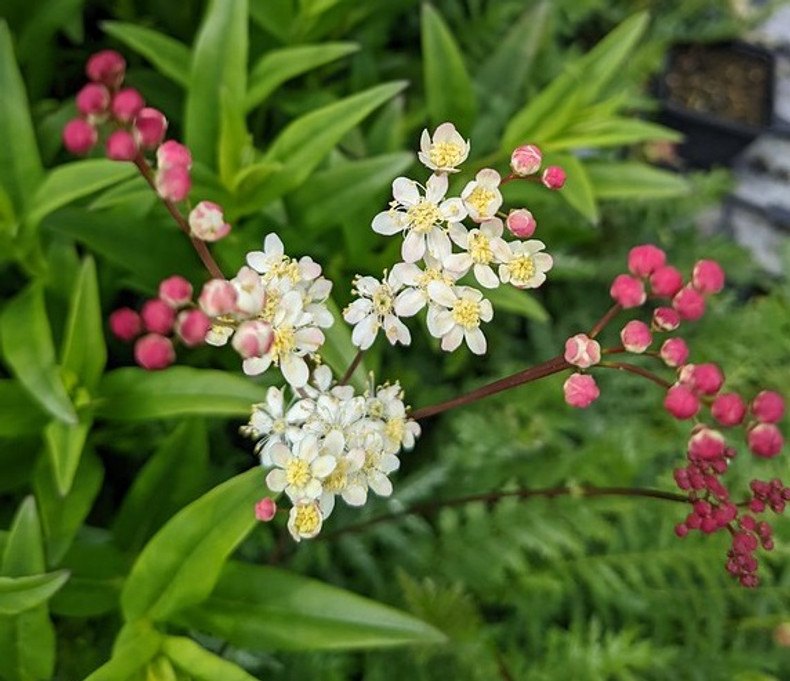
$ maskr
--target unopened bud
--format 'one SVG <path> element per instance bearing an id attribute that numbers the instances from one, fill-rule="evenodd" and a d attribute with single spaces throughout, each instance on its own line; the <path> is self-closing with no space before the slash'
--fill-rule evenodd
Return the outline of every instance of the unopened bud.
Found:
<path id="1" fill-rule="evenodd" d="M 231 228 L 230 224 L 226 223 L 224 219 L 221 206 L 215 203 L 208 201 L 201 201 L 190 213 L 188 218 L 191 234 L 195 237 L 204 241 L 213 242 L 217 241 L 227 235 Z"/>
<path id="2" fill-rule="evenodd" d="M 512 152 L 510 164 L 513 171 L 517 176 L 527 176 L 536 173 L 539 169 L 542 162 L 542 154 L 539 148 L 534 145 L 524 145 L 518 147 Z"/>

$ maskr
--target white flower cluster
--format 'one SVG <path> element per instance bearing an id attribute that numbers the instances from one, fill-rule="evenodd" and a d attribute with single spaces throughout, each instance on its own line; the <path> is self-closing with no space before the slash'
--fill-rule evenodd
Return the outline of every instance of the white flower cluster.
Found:
<path id="1" fill-rule="evenodd" d="M 320 532 L 324 520 L 331 514 L 338 496 L 349 506 L 361 506 L 366 502 L 369 489 L 379 496 L 389 496 L 393 490 L 388 475 L 399 468 L 398 452 L 402 449 L 411 449 L 420 433 L 420 425 L 408 418 L 399 384 L 372 387 L 363 395 L 356 395 L 352 386 L 332 385 L 332 374 L 328 367 L 320 366 L 313 372 L 313 382 L 307 384 L 287 402 L 284 389 L 269 387 L 265 403 L 255 405 L 248 425 L 243 428 L 244 433 L 258 440 L 256 447 L 264 467 L 271 468 L 265 480 L 270 490 L 285 493 L 293 504 L 289 514 L 288 529 L 296 541 L 314 537 Z"/>
<path id="2" fill-rule="evenodd" d="M 489 289 L 508 283 L 518 288 L 535 288 L 542 285 L 553 262 L 551 256 L 543 252 L 545 245 L 539 240 L 505 241 L 503 223 L 498 215 L 503 199 L 499 189 L 501 179 L 498 171 L 488 168 L 479 171 L 474 180 L 468 182 L 458 197 L 446 198 L 449 186 L 448 174 L 456 172 L 469 155 L 470 146 L 450 123 L 444 123 L 431 135 L 425 130 L 421 138 L 420 161 L 434 172 L 423 187 L 411 178 L 399 177 L 393 181 L 393 199 L 388 210 L 377 214 L 372 223 L 372 230 L 383 235 L 402 234 L 401 262 L 394 265 L 381 281 L 369 276 L 356 278 L 354 292 L 357 297 L 344 311 L 344 319 L 355 326 L 352 336 L 353 343 L 363 350 L 371 346 L 382 327 L 391 344 L 409 344 L 412 337 L 400 318 L 413 316 L 427 306 L 428 332 L 440 339 L 442 350 L 453 351 L 464 341 L 474 354 L 484 354 L 488 345 L 479 325 L 493 318 L 492 305 L 476 287 L 458 284 L 459 280 L 470 272 L 480 286 Z M 471 229 L 462 223 L 467 218 L 476 224 Z"/>

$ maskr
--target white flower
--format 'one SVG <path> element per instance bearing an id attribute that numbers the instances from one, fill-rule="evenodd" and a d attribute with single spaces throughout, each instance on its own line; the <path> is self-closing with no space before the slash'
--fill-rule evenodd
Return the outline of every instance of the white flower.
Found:
<path id="1" fill-rule="evenodd" d="M 334 470 L 323 482 L 323 492 L 319 504 L 323 517 L 327 519 L 334 509 L 336 495 L 340 495 L 349 506 L 362 506 L 366 499 L 366 493 L 364 487 L 360 485 L 355 474 L 360 471 L 365 462 L 365 454 L 363 450 L 357 449 L 337 457 L 337 464 Z"/>
<path id="2" fill-rule="evenodd" d="M 394 308 L 395 295 L 403 284 L 394 270 L 381 281 L 369 276 L 358 277 L 355 281 L 355 292 L 359 297 L 345 309 L 343 315 L 345 320 L 354 326 L 351 342 L 362 350 L 368 349 L 373 343 L 379 329 L 383 328 L 388 341 L 393 345 L 399 342 L 404 345 L 411 344 L 411 336 L 407 327 L 399 320 Z"/>
<path id="3" fill-rule="evenodd" d="M 379 421 L 381 425 L 380 431 L 384 439 L 385 449 L 388 453 L 396 453 L 402 448 L 409 450 L 413 448 L 416 438 L 420 435 L 421 430 L 418 422 L 408 419 L 401 386 L 397 381 L 394 385 L 379 386 L 374 395 L 368 398 L 366 404 L 367 413 L 371 420 Z"/>
<path id="4" fill-rule="evenodd" d="M 429 309 L 427 320 L 429 332 L 435 337 L 442 339 L 441 346 L 444 351 L 454 351 L 464 339 L 470 350 L 477 355 L 485 354 L 487 347 L 486 339 L 479 327 L 482 321 L 489 322 L 493 316 L 492 304 L 483 298 L 482 293 L 476 289 L 464 286 L 452 288 L 441 282 L 435 281 L 428 284 L 428 291 L 432 301 L 442 307 L 432 305 Z"/>
<path id="5" fill-rule="evenodd" d="M 236 304 L 236 314 L 244 318 L 254 317 L 260 313 L 266 302 L 266 290 L 264 282 L 259 274 L 251 268 L 243 266 L 231 281 L 237 293 Z"/>
<path id="6" fill-rule="evenodd" d="M 298 542 L 302 539 L 309 539 L 318 535 L 322 527 L 323 519 L 317 502 L 313 501 L 302 502 L 296 504 L 291 508 L 287 525 L 288 529 L 294 540 Z"/>
<path id="7" fill-rule="evenodd" d="M 476 279 L 483 286 L 487 288 L 495 288 L 499 286 L 500 281 L 490 264 L 507 262 L 512 257 L 507 242 L 502 239 L 503 223 L 499 218 L 492 218 L 483 222 L 479 228 L 468 231 L 461 224 L 453 225 L 448 232 L 452 240 L 466 252 L 449 255 L 443 263 L 448 269 L 458 271 L 462 277 L 472 268 Z"/>
<path id="8" fill-rule="evenodd" d="M 542 285 L 546 279 L 546 272 L 550 270 L 553 264 L 553 259 L 549 254 L 540 252 L 545 248 L 545 244 L 538 240 L 530 240 L 522 242 L 512 242 L 508 244 L 512 255 L 507 262 L 499 266 L 499 277 L 505 283 L 509 283 L 518 288 L 536 288 Z"/>
<path id="9" fill-rule="evenodd" d="M 336 465 L 336 458 L 330 454 L 321 454 L 318 440 L 314 435 L 308 434 L 294 445 L 292 449 L 280 443 L 273 445 L 270 451 L 271 462 L 276 466 L 266 477 L 266 483 L 270 490 L 277 492 L 284 491 L 293 502 L 319 499 L 322 493 L 322 479 L 331 474 Z"/>
<path id="10" fill-rule="evenodd" d="M 265 403 L 253 405 L 253 411 L 248 424 L 243 430 L 244 433 L 259 440 L 255 451 L 259 453 L 262 465 L 268 467 L 272 465 L 270 454 L 271 447 L 278 443 L 293 445 L 305 435 L 301 427 L 315 410 L 315 401 L 308 399 L 300 399 L 286 409 L 283 390 L 276 387 L 270 387 L 267 391 Z"/>
<path id="11" fill-rule="evenodd" d="M 478 172 L 474 181 L 469 182 L 461 193 L 461 197 L 468 212 L 470 218 L 476 222 L 481 222 L 495 216 L 497 211 L 502 206 L 503 198 L 499 190 L 501 178 L 497 171 L 486 167 Z"/>
<path id="12" fill-rule="evenodd" d="M 384 448 L 384 440 L 378 432 L 368 432 L 360 443 L 357 451 L 361 451 L 364 456 L 364 462 L 358 472 L 350 476 L 348 486 L 360 488 L 354 490 L 354 494 L 359 496 L 362 506 L 366 501 L 368 488 L 372 489 L 377 495 L 384 497 L 391 496 L 393 489 L 392 484 L 387 476 L 401 467 L 398 457 L 391 453 L 387 453 Z"/>
<path id="13" fill-rule="evenodd" d="M 210 328 L 205 339 L 206 343 L 216 347 L 220 347 L 226 345 L 228 341 L 235 331 L 234 327 L 218 323 L 214 323 Z"/>
<path id="14" fill-rule="evenodd" d="M 418 156 L 419 160 L 430 169 L 439 173 L 458 172 L 457 167 L 465 161 L 470 151 L 470 142 L 464 140 L 452 123 L 446 122 L 437 127 L 432 138 L 427 129 L 422 132 Z"/>
<path id="15" fill-rule="evenodd" d="M 415 263 L 397 263 L 392 270 L 407 287 L 399 292 L 394 302 L 395 313 L 400 317 L 411 317 L 421 310 L 430 300 L 427 290 L 428 283 L 437 280 L 452 286 L 461 274 L 446 269 L 440 261 L 426 254 L 423 261 L 426 268 L 422 269 Z"/>

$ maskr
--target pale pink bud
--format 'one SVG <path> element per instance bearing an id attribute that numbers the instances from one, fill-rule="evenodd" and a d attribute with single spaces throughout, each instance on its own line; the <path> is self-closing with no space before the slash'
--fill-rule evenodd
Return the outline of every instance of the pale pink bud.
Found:
<path id="1" fill-rule="evenodd" d="M 164 137 L 168 125 L 166 117 L 158 109 L 147 107 L 140 110 L 135 118 L 133 127 L 135 135 L 141 147 L 153 149 L 158 146 Z"/>
<path id="2" fill-rule="evenodd" d="M 542 175 L 542 182 L 547 188 L 555 190 L 563 187 L 566 180 L 566 172 L 559 166 L 549 166 L 544 171 Z"/>
<path id="3" fill-rule="evenodd" d="M 174 275 L 162 281 L 158 288 L 159 298 L 172 307 L 176 309 L 182 307 L 191 301 L 193 291 L 192 286 L 187 280 L 180 276 Z"/>
<path id="4" fill-rule="evenodd" d="M 693 321 L 702 317 L 705 311 L 705 301 L 702 295 L 695 289 L 690 286 L 686 286 L 677 293 L 672 300 L 672 306 L 678 313 L 682 319 Z"/>
<path id="5" fill-rule="evenodd" d="M 725 275 L 723 270 L 717 262 L 710 260 L 700 260 L 695 264 L 692 274 L 692 283 L 695 289 L 701 293 L 705 294 L 718 293 L 723 289 L 725 281 Z"/>
<path id="6" fill-rule="evenodd" d="M 161 335 L 155 333 L 151 333 L 137 340 L 134 349 L 135 360 L 138 365 L 148 370 L 156 370 L 163 369 L 172 364 L 175 359 L 175 352 L 171 340 Z"/>
<path id="7" fill-rule="evenodd" d="M 658 268 L 664 266 L 666 260 L 666 256 L 663 250 L 651 244 L 646 244 L 632 248 L 629 253 L 628 258 L 628 268 L 631 273 L 639 277 L 648 277 Z"/>
<path id="8" fill-rule="evenodd" d="M 110 94 L 108 90 L 105 86 L 98 83 L 88 83 L 78 93 L 76 97 L 76 105 L 79 112 L 84 116 L 104 114 L 110 104 Z"/>
<path id="9" fill-rule="evenodd" d="M 270 498 L 262 498 L 255 506 L 255 515 L 256 519 L 262 522 L 270 522 L 275 516 L 277 509 L 275 501 Z"/>
<path id="10" fill-rule="evenodd" d="M 130 308 L 126 307 L 117 309 L 110 315 L 109 320 L 110 329 L 115 336 L 121 340 L 129 342 L 142 333 L 142 322 L 138 313 Z"/>
<path id="11" fill-rule="evenodd" d="M 106 153 L 108 158 L 119 161 L 133 161 L 136 157 L 138 153 L 138 147 L 134 136 L 129 132 L 125 130 L 116 130 L 108 136 L 106 143 Z"/>
<path id="12" fill-rule="evenodd" d="M 747 444 L 750 451 L 754 454 L 761 457 L 770 458 L 775 456 L 781 451 L 783 444 L 783 438 L 777 426 L 772 423 L 760 423 L 750 429 L 747 435 Z"/>
<path id="13" fill-rule="evenodd" d="M 676 419 L 683 420 L 691 418 L 698 413 L 700 406 L 699 400 L 690 389 L 682 385 L 674 385 L 668 390 L 664 400 L 664 408 Z"/>
<path id="14" fill-rule="evenodd" d="M 660 356 L 666 365 L 672 367 L 676 367 L 684 365 L 689 355 L 689 350 L 685 341 L 681 338 L 669 338 L 662 345 L 659 352 Z"/>
<path id="15" fill-rule="evenodd" d="M 743 399 L 737 393 L 727 393 L 717 396 L 711 407 L 711 413 L 714 419 L 723 426 L 736 426 L 742 422 L 746 412 L 746 406 Z"/>
<path id="16" fill-rule="evenodd" d="M 216 317 L 232 313 L 235 309 L 237 297 L 237 292 L 234 286 L 229 281 L 221 279 L 212 279 L 205 283 L 198 300 L 199 305 L 204 312 L 211 317 Z"/>
<path id="17" fill-rule="evenodd" d="M 650 345 L 652 341 L 652 336 L 649 328 L 644 322 L 637 320 L 632 320 L 625 325 L 621 331 L 620 337 L 624 347 L 627 351 L 634 353 L 644 353 Z"/>
<path id="18" fill-rule="evenodd" d="M 514 173 L 519 176 L 526 176 L 534 174 L 539 170 L 542 160 L 542 154 L 539 148 L 534 145 L 523 145 L 518 147 L 512 152 L 510 164 Z"/>
<path id="19" fill-rule="evenodd" d="M 652 318 L 652 328 L 657 331 L 668 332 L 677 329 L 680 324 L 680 315 L 674 309 L 667 307 L 659 307 L 654 310 Z"/>
<path id="20" fill-rule="evenodd" d="M 610 289 L 610 294 L 615 301 L 622 307 L 626 309 L 640 306 L 646 301 L 646 293 L 642 281 L 626 274 L 621 274 L 615 278 Z"/>
<path id="21" fill-rule="evenodd" d="M 146 104 L 141 94 L 135 88 L 125 88 L 116 93 L 112 98 L 112 102 L 110 107 L 112 115 L 120 122 L 126 124 L 131 123 Z"/>
<path id="22" fill-rule="evenodd" d="M 751 410 L 753 415 L 758 421 L 766 423 L 774 423 L 779 421 L 783 417 L 785 409 L 785 405 L 783 397 L 777 392 L 765 390 L 756 395 L 751 404 Z"/>
<path id="23" fill-rule="evenodd" d="M 708 461 L 715 460 L 721 458 L 724 453 L 725 447 L 725 437 L 718 431 L 705 426 L 700 426 L 695 428 L 688 444 L 688 453 L 692 459 Z"/>
<path id="24" fill-rule="evenodd" d="M 195 309 L 190 310 L 185 310 L 180 313 L 176 321 L 176 333 L 186 346 L 192 347 L 203 343 L 211 326 L 211 321 L 201 310 Z"/>
<path id="25" fill-rule="evenodd" d="M 681 273 L 674 267 L 668 265 L 664 265 L 655 269 L 650 276 L 650 280 L 651 291 L 654 296 L 671 298 L 683 287 L 683 278 Z"/>
<path id="26" fill-rule="evenodd" d="M 175 317 L 175 311 L 164 301 L 157 298 L 146 301 L 141 311 L 141 315 L 146 328 L 148 331 L 159 334 L 166 334 L 171 331 Z"/>
<path id="27" fill-rule="evenodd" d="M 195 237 L 204 241 L 214 242 L 222 238 L 228 234 L 231 228 L 230 224 L 224 222 L 224 219 L 221 206 L 215 203 L 208 201 L 201 201 L 190 213 L 188 217 L 191 234 Z"/>
<path id="28" fill-rule="evenodd" d="M 252 320 L 241 323 L 233 336 L 232 343 L 235 350 L 245 359 L 253 357 L 263 357 L 269 350 L 273 341 L 273 332 L 270 324 L 261 320 Z"/>
<path id="29" fill-rule="evenodd" d="M 528 238 L 532 236 L 536 229 L 536 222 L 530 211 L 526 209 L 516 209 L 509 212 L 506 221 L 506 225 L 509 231 L 515 236 L 521 238 Z"/>
<path id="30" fill-rule="evenodd" d="M 126 64 L 124 59 L 118 52 L 111 50 L 103 50 L 91 56 L 88 60 L 86 66 L 86 74 L 91 81 L 101 83 L 110 88 L 115 88 L 119 86 L 124 77 Z"/>
<path id="31" fill-rule="evenodd" d="M 157 167 L 161 169 L 171 166 L 184 166 L 189 169 L 192 165 L 192 157 L 188 147 L 174 140 L 167 140 L 158 147 L 156 152 L 157 162 Z"/>
<path id="32" fill-rule="evenodd" d="M 722 386 L 724 381 L 724 376 L 721 370 L 716 364 L 709 363 L 694 365 L 687 365 L 693 368 L 691 370 L 690 383 L 692 388 L 700 394 L 712 396 L 718 393 Z"/>
<path id="33" fill-rule="evenodd" d="M 170 166 L 157 170 L 155 181 L 157 192 L 162 198 L 172 201 L 181 201 L 187 197 L 191 188 L 191 179 L 189 171 L 185 166 L 175 165 L 177 166 Z"/>
<path id="34" fill-rule="evenodd" d="M 573 373 L 568 378 L 563 385 L 564 397 L 567 404 L 574 407 L 582 408 L 586 408 L 599 397 L 600 392 L 596 383 L 593 377 L 587 374 Z"/>
<path id="35" fill-rule="evenodd" d="M 579 333 L 567 339 L 565 346 L 565 350 L 564 357 L 567 362 L 581 368 L 588 368 L 593 365 L 599 363 L 601 358 L 600 346 L 598 342 L 589 338 L 585 333 Z"/>
<path id="36" fill-rule="evenodd" d="M 74 154 L 85 154 L 91 150 L 96 143 L 98 136 L 95 127 L 85 120 L 80 118 L 70 120 L 64 127 L 62 137 L 64 147 L 70 152 Z"/>

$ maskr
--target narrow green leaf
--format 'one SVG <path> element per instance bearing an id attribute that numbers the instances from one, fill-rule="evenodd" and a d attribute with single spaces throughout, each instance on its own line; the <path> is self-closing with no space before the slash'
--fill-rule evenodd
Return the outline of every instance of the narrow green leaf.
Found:
<path id="1" fill-rule="evenodd" d="M 24 28 L 19 35 L 18 46 L 19 61 L 26 64 L 37 56 L 40 56 L 41 46 L 53 42 L 53 35 L 61 29 L 71 20 L 81 18 L 82 8 L 85 0 L 47 0 L 36 5 L 35 20 L 28 21 Z"/>
<path id="2" fill-rule="evenodd" d="M 189 638 L 171 636 L 166 638 L 163 644 L 162 651 L 172 662 L 176 667 L 187 674 L 196 681 L 215 681 L 219 679 L 223 681 L 256 681 L 256 677 L 252 676 L 235 664 L 210 652 Z"/>
<path id="3" fill-rule="evenodd" d="M 592 185 L 584 165 L 573 155 L 559 155 L 551 156 L 552 162 L 563 166 L 567 173 L 566 183 L 558 193 L 575 209 L 583 216 L 593 224 L 597 224 L 599 219 L 598 208 Z"/>
<path id="4" fill-rule="evenodd" d="M 220 105 L 219 136 L 217 142 L 217 153 L 219 177 L 224 185 L 229 188 L 233 186 L 235 178 L 245 159 L 245 152 L 252 153 L 251 137 L 247 129 L 244 114 L 231 99 L 226 88 L 222 88 L 220 92 Z"/>
<path id="5" fill-rule="evenodd" d="M 69 573 L 65 569 L 55 572 L 23 577 L 0 577 L 0 615 L 15 615 L 44 603 L 56 593 L 69 578 Z"/>
<path id="6" fill-rule="evenodd" d="M 32 496 L 27 496 L 20 505 L 9 532 L 0 567 L 0 574 L 7 577 L 16 577 L 36 575 L 45 571 L 45 562 L 41 528 L 35 500 Z"/>
<path id="7" fill-rule="evenodd" d="M 444 635 L 421 620 L 391 607 L 323 583 L 281 570 L 231 561 L 227 564 L 213 593 L 205 603 L 187 611 L 179 618 L 179 622 L 219 637 L 238 647 L 251 650 L 293 649 L 352 649 L 415 644 L 435 644 L 444 641 Z"/>
<path id="8" fill-rule="evenodd" d="M 41 287 L 31 285 L 8 303 L 0 316 L 0 335 L 5 360 L 20 382 L 35 400 L 54 417 L 66 423 L 77 424 L 77 416 L 56 368 L 50 328 Z"/>
<path id="9" fill-rule="evenodd" d="M 325 43 L 318 45 L 302 45 L 267 51 L 255 64 L 250 74 L 248 89 L 245 99 L 245 111 L 249 111 L 262 103 L 284 82 L 330 62 L 356 52 L 360 48 L 356 43 Z"/>
<path id="10" fill-rule="evenodd" d="M 159 655 L 150 662 L 145 672 L 145 681 L 179 681 L 184 677 L 179 677 L 169 658 L 163 655 Z"/>
<path id="11" fill-rule="evenodd" d="M 164 637 L 146 622 L 135 622 L 124 627 L 116 640 L 116 644 L 111 659 L 88 676 L 84 681 L 128 681 L 138 672 L 147 666 L 150 661 L 158 654 Z"/>
<path id="12" fill-rule="evenodd" d="M 543 144 L 545 151 L 554 151 L 577 148 L 593 148 L 630 145 L 650 140 L 667 140 L 676 142 L 682 140 L 682 135 L 678 132 L 657 124 L 633 118 L 618 117 L 616 116 L 599 120 L 588 121 L 581 115 L 582 124 L 573 126 L 561 136 Z"/>
<path id="13" fill-rule="evenodd" d="M 232 210 L 228 211 L 228 219 L 233 220 L 237 217 L 251 214 L 258 211 L 269 202 L 265 192 L 266 186 L 274 175 L 283 169 L 283 164 L 279 162 L 258 162 L 243 168 L 238 172 L 232 183 L 235 194 Z"/>
<path id="14" fill-rule="evenodd" d="M 265 491 L 261 469 L 253 469 L 237 476 L 218 486 L 185 508 L 169 521 L 149 542 L 138 557 L 126 582 L 121 597 L 122 611 L 126 620 L 131 621 L 145 617 L 155 620 L 166 619 L 183 608 L 194 605 L 204 600 L 211 592 L 228 557 L 255 525 L 254 504 Z"/>
<path id="15" fill-rule="evenodd" d="M 451 32 L 437 10 L 427 2 L 422 5 L 421 24 L 422 51 L 424 74 L 423 73 L 428 112 L 432 124 L 437 125 L 451 120 L 461 130 L 470 131 L 476 115 L 477 104 L 471 79 L 464 63 L 463 55 Z"/>
<path id="16" fill-rule="evenodd" d="M 598 199 L 649 199 L 670 198 L 688 194 L 692 187 L 687 180 L 677 173 L 659 169 L 643 163 L 633 162 L 600 163 L 588 162 L 586 167 L 593 190 Z"/>
<path id="17" fill-rule="evenodd" d="M 77 425 L 65 424 L 59 421 L 51 421 L 44 430 L 44 438 L 46 445 L 48 457 L 53 470 L 59 495 L 65 496 L 71 488 L 80 460 L 87 437 L 92 425 L 93 419 L 84 415 Z"/>
<path id="18" fill-rule="evenodd" d="M 321 350 L 322 359 L 332 368 L 334 373 L 338 378 L 344 375 L 346 371 L 358 353 L 358 348 L 352 344 L 350 327 L 344 322 L 340 311 L 333 299 L 329 298 L 326 303 L 328 309 L 335 319 L 335 323 L 329 328 L 325 330 L 326 342 Z M 367 371 L 363 360 L 355 371 L 349 383 L 362 391 L 367 384 Z"/>
<path id="19" fill-rule="evenodd" d="M 531 292 L 510 286 L 501 286 L 496 289 L 487 290 L 484 295 L 489 299 L 496 309 L 516 314 L 532 320 L 543 322 L 548 321 L 549 315 L 545 309 L 537 300 Z"/>
<path id="20" fill-rule="evenodd" d="M 118 369 L 106 374 L 99 385 L 96 415 L 105 419 L 122 421 L 155 419 L 189 415 L 226 416 L 249 416 L 252 404 L 265 400 L 266 389 L 244 377 L 224 371 L 199 369 L 181 366 L 154 373 L 131 367 Z"/>
<path id="21" fill-rule="evenodd" d="M 122 42 L 152 63 L 159 72 L 181 86 L 186 87 L 189 83 L 191 56 L 189 47 L 171 37 L 148 28 L 123 22 L 107 21 L 101 23 L 101 28 L 108 34 Z"/>
<path id="22" fill-rule="evenodd" d="M 289 42 L 291 29 L 295 16 L 295 3 L 291 0 L 250 0 L 250 14 L 253 21 L 259 26 L 266 31 L 279 42 Z"/>
<path id="23" fill-rule="evenodd" d="M 31 399 L 28 392 L 15 379 L 0 379 L 0 419 L 0 437 L 14 437 L 36 432 L 43 428 L 49 417 L 42 411 L 37 403 Z"/>
<path id="24" fill-rule="evenodd" d="M 508 124 L 503 135 L 500 150 L 509 154 L 515 147 L 525 143 L 537 143 L 545 145 L 546 140 L 561 136 L 571 123 L 578 111 L 581 95 L 579 90 L 572 89 L 573 82 L 561 77 L 555 80 L 528 103 Z"/>
<path id="25" fill-rule="evenodd" d="M 243 113 L 246 87 L 248 48 L 248 13 L 247 0 L 212 0 L 210 4 L 194 46 L 185 115 L 185 142 L 192 152 L 194 159 L 212 168 L 216 168 L 216 153 L 220 130 L 220 93 L 225 89 L 228 107 Z"/>

